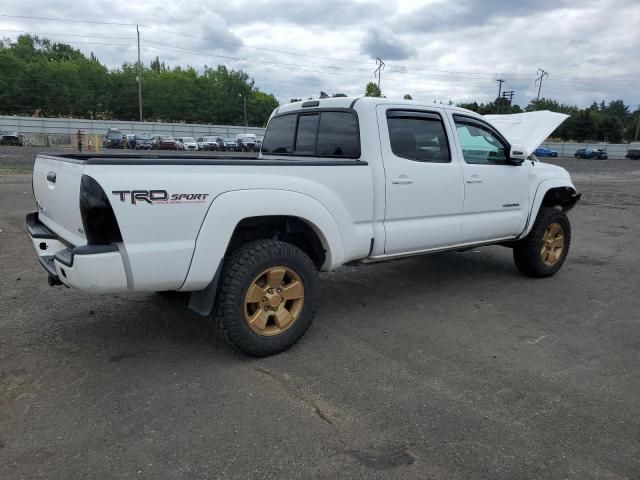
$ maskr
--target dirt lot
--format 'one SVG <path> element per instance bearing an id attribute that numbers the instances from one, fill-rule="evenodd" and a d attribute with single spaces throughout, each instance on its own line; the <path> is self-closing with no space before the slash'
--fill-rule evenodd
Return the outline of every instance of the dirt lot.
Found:
<path id="1" fill-rule="evenodd" d="M 514 269 L 510 250 L 495 247 L 340 270 L 322 277 L 321 307 L 315 323 L 304 339 L 288 352 L 267 359 L 248 359 L 209 336 L 207 321 L 184 309 L 185 298 L 150 295 L 91 296 L 72 290 L 48 287 L 24 229 L 24 214 L 34 209 L 29 176 L 12 173 L 0 175 L 0 479 L 253 478 L 606 479 L 640 479 L 640 162 L 560 160 L 585 196 L 570 216 L 574 227 L 573 246 L 564 269 L 552 279 L 536 280 L 523 277 Z"/>

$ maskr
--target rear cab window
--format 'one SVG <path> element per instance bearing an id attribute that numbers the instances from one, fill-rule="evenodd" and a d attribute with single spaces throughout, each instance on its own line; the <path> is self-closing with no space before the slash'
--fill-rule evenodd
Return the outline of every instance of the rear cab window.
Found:
<path id="1" fill-rule="evenodd" d="M 357 114 L 351 108 L 341 110 L 321 110 L 294 112 L 277 116 L 271 119 L 262 143 L 262 154 L 342 158 L 348 158 L 352 159 L 360 157 L 360 139 Z"/>
<path id="2" fill-rule="evenodd" d="M 441 163 L 451 163 L 451 157 L 449 145 L 443 121 L 440 115 L 436 113 L 419 111 L 393 109 L 387 111 L 387 122 L 391 151 L 395 156 L 418 162 Z"/>

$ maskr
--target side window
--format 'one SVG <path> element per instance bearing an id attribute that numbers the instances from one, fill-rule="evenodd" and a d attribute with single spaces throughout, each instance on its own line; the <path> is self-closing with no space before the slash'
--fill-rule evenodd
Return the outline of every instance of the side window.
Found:
<path id="1" fill-rule="evenodd" d="M 358 125 L 355 115 L 347 112 L 322 112 L 320 122 L 318 133 L 317 148 L 317 155 L 337 157 L 341 156 L 355 158 L 360 157 L 360 143 Z"/>
<path id="2" fill-rule="evenodd" d="M 289 153 L 293 153 L 294 137 L 297 118 L 296 114 L 274 117 L 269 123 L 262 146 L 262 152 L 276 154 Z"/>
<path id="3" fill-rule="evenodd" d="M 295 153 L 297 154 L 304 155 L 315 154 L 317 131 L 319 116 L 318 114 L 313 114 L 311 115 L 301 115 L 299 116 L 295 147 Z"/>
<path id="4" fill-rule="evenodd" d="M 501 164 L 506 162 L 507 158 L 507 147 L 500 138 L 487 127 L 472 121 L 467 121 L 462 117 L 454 116 L 454 119 L 465 162 L 469 164 Z"/>
<path id="5" fill-rule="evenodd" d="M 443 123 L 439 116 L 435 114 L 423 114 L 415 112 L 408 112 L 388 111 L 387 118 L 391 149 L 394 155 L 414 161 L 440 163 L 449 163 L 451 159 L 449 147 Z"/>

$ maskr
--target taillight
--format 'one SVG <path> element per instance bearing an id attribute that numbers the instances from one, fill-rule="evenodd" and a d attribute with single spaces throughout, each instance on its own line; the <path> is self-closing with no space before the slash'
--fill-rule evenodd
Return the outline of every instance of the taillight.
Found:
<path id="1" fill-rule="evenodd" d="M 96 180 L 87 175 L 83 175 L 81 179 L 80 194 L 80 209 L 84 231 L 89 245 L 105 245 L 117 242 L 122 242 L 122 238 L 120 230 L 112 208 L 106 194 Z"/>

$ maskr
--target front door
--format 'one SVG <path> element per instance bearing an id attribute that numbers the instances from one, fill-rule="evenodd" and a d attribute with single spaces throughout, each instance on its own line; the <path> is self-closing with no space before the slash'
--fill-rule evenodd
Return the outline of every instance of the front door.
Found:
<path id="1" fill-rule="evenodd" d="M 513 237 L 517 236 L 525 226 L 529 209 L 529 200 L 530 170 L 526 162 L 520 165 L 508 162 L 509 143 L 491 126 L 478 118 L 454 114 L 453 119 L 457 132 L 458 152 L 461 159 L 464 178 L 464 204 L 460 242 L 465 243 L 474 243 Z"/>
<path id="2" fill-rule="evenodd" d="M 386 235 L 385 254 L 401 253 L 439 248 L 456 244 L 459 238 L 464 195 L 464 188 L 461 166 L 451 153 L 451 131 L 443 120 L 441 111 L 436 110 L 432 112 L 407 109 L 406 105 L 399 107 L 379 106 L 377 112 L 385 174 L 386 207 L 385 212 L 385 229 Z"/>

